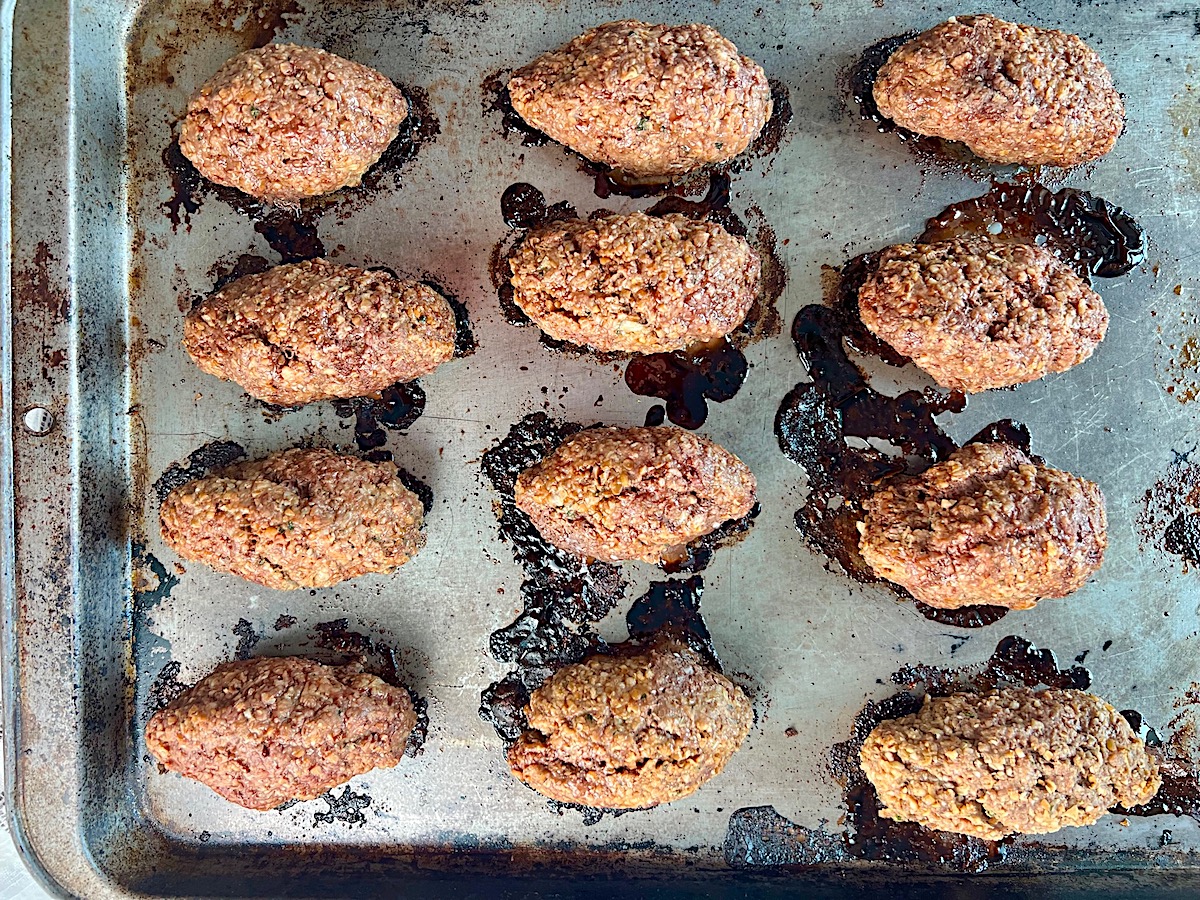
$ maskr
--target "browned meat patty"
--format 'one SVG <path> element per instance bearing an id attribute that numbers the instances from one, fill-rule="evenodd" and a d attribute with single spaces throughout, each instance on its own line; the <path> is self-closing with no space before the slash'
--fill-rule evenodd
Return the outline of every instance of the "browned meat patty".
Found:
<path id="1" fill-rule="evenodd" d="M 151 717 L 145 732 L 147 747 L 161 766 L 200 781 L 224 798 L 250 809 L 271 809 L 290 800 L 310 800 L 353 777 L 376 768 L 392 768 L 402 759 L 409 735 L 417 721 L 409 693 L 363 671 L 362 665 L 326 666 L 298 656 L 227 662 Z"/>
<path id="2" fill-rule="evenodd" d="M 658 562 L 667 550 L 676 550 L 727 521 L 747 515 L 755 503 L 756 484 L 753 474 L 738 458 L 710 440 L 676 428 L 607 428 L 588 429 L 571 437 L 546 458 L 521 474 L 516 481 L 515 501 L 547 541 L 569 551 L 608 562 L 631 560 Z"/>
<path id="3" fill-rule="evenodd" d="M 1161 784 L 1156 763 L 1122 715 L 1102 699 L 1078 690 L 1013 689 L 929 699 L 918 713 L 879 724 L 867 738 L 860 752 L 861 766 L 878 793 L 883 817 L 995 841 L 1012 834 L 1045 834 L 1064 827 L 1093 824 L 1115 805 L 1132 806 L 1151 800 Z"/>
<path id="4" fill-rule="evenodd" d="M 873 94 L 881 113 L 911 131 L 965 143 L 976 155 L 991 161 L 1032 165 L 1072 166 L 1101 157 L 1111 150 L 1124 126 L 1124 107 L 1110 74 L 1098 55 L 1076 35 L 1004 21 L 987 14 L 952 18 L 899 47 L 879 71 Z"/>
<path id="5" fill-rule="evenodd" d="M 634 176 L 674 176 L 735 157 L 748 147 L 771 116 L 772 104 L 767 77 L 760 66 L 739 53 L 735 45 L 706 24 L 650 25 L 633 19 L 599 25 L 514 73 L 508 84 L 513 108 L 531 125 L 585 157 Z"/>
<path id="6" fill-rule="evenodd" d="M 612 656 L 598 655 L 560 670 L 532 694 L 527 710 L 528 728 L 507 752 L 512 774 L 542 794 L 562 802 L 609 809 L 644 808 L 686 797 L 720 772 L 748 734 L 753 718 L 751 706 L 741 689 L 707 665 L 697 652 L 672 638 L 632 654 Z"/>
<path id="7" fill-rule="evenodd" d="M 861 319 L 870 330 L 948 388 L 973 392 L 1019 384 L 1066 370 L 1087 359 L 1105 336 L 1109 318 L 1102 299 L 1069 267 L 1045 249 L 1032 245 L 997 243 L 979 237 L 926 244 L 902 244 L 883 250 L 878 267 L 860 288 L 858 296 Z"/>
<path id="8" fill-rule="evenodd" d="M 325 587 L 365 574 L 391 572 L 424 546 L 422 503 L 400 481 L 393 463 L 373 463 L 322 449 L 291 449 L 259 460 L 239 463 L 172 489 L 159 508 L 163 540 L 182 557 L 278 590 Z"/>
<path id="9" fill-rule="evenodd" d="M 364 172 L 377 161 L 396 135 L 407 114 L 407 102 L 392 82 L 377 71 L 319 49 L 288 44 L 272 44 L 233 56 L 190 99 L 180 133 L 180 149 L 202 175 L 214 182 L 234 187 L 264 201 L 287 203 L 358 184 Z"/>
<path id="10" fill-rule="evenodd" d="M 741 325 L 758 294 L 761 264 L 759 256 L 744 239 L 729 234 L 721 225 L 677 215 L 654 217 L 638 212 L 586 221 L 558 222 L 530 231 L 510 259 L 515 302 L 544 332 L 556 339 L 603 350 L 642 353 L 666 352 L 724 336 Z"/>
<path id="11" fill-rule="evenodd" d="M 861 555 L 878 576 L 905 587 L 915 598 L 931 606 L 946 609 L 985 604 L 1025 610 L 1034 606 L 1039 598 L 1062 597 L 1074 592 L 1100 567 L 1107 544 L 1105 501 L 1098 486 L 1080 477 L 1034 463 L 1016 446 L 1001 444 L 969 444 L 918 476 L 901 476 L 883 481 L 864 504 L 864 521 L 859 525 Z"/>
<path id="12" fill-rule="evenodd" d="M 384 271 L 362 269 L 317 259 L 275 267 L 263 273 L 243 277 L 206 298 L 187 315 L 182 346 L 204 372 L 235 382 L 252 395 L 268 403 L 290 406 L 326 399 L 363 396 L 426 374 L 453 356 L 456 330 L 454 312 L 447 301 L 426 285 L 400 279 Z"/>

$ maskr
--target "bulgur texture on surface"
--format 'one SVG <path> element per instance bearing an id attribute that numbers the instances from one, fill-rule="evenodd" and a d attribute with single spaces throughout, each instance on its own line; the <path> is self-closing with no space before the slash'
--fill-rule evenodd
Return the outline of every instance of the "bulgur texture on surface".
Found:
<path id="1" fill-rule="evenodd" d="M 598 655 L 560 670 L 532 694 L 527 711 L 529 727 L 510 748 L 507 759 L 514 775 L 542 794 L 562 802 L 614 809 L 649 807 L 688 796 L 720 772 L 745 739 L 753 720 L 752 709 L 742 690 L 712 668 L 692 649 L 676 639 L 661 639 L 646 650 L 612 656 Z"/>
<path id="2" fill-rule="evenodd" d="M 870 330 L 935 378 L 943 387 L 972 392 L 1020 384 L 1069 369 L 1089 358 L 1106 334 L 1109 316 L 1102 300 L 1074 270 L 1043 248 L 1033 245 L 994 242 L 984 238 L 970 238 L 923 244 L 901 244 L 884 249 L 877 267 L 860 288 L 858 296 L 861 319 Z"/>
<path id="3" fill-rule="evenodd" d="M 235 382 L 256 398 L 283 407 L 321 400 L 368 395 L 428 373 L 453 356 L 456 331 L 454 312 L 446 299 L 424 284 L 402 280 L 384 270 L 371 270 L 315 259 L 275 267 L 263 273 L 244 276 L 204 299 L 186 316 L 183 347 L 203 372 Z"/>
<path id="4" fill-rule="evenodd" d="M 882 816 L 912 823 L 995 841 L 1013 834 L 1042 834 L 1098 821 L 1113 806 L 1134 806 L 1151 800 L 1161 783 L 1156 763 L 1123 716 L 1102 699 L 1079 690 L 1038 690 L 1015 688 L 976 694 L 965 693 L 929 699 L 918 713 L 878 724 L 859 752 L 862 768 L 880 796 Z"/>
<path id="5" fill-rule="evenodd" d="M 395 139 L 409 109 L 402 93 L 389 79 L 373 69 L 316 48 L 285 44 L 271 44 L 238 54 L 223 64 L 190 100 L 180 131 L 180 150 L 207 179 L 269 202 L 291 203 L 360 183 L 361 177 Z"/>
<path id="6" fill-rule="evenodd" d="M 512 106 L 525 121 L 583 156 L 634 176 L 675 176 L 737 156 L 744 151 L 764 127 L 772 112 L 771 90 L 763 70 L 714 29 L 704 24 L 652 25 L 634 19 L 601 24 L 513 73 L 508 83 Z"/>
<path id="7" fill-rule="evenodd" d="M 324 449 L 291 449 L 254 461 L 239 463 L 172 489 L 159 508 L 162 539 L 184 559 L 203 563 L 221 572 L 229 572 L 266 587 L 280 590 L 325 587 L 368 573 L 388 573 L 404 563 L 424 545 L 422 501 L 399 481 L 395 464 L 365 461 Z"/>
<path id="8" fill-rule="evenodd" d="M 409 693 L 365 672 L 360 663 L 330 667 L 298 656 L 226 662 L 153 716 L 145 729 L 146 746 L 161 766 L 202 782 L 224 798 L 250 809 L 267 810 L 289 801 L 312 799 L 355 776 L 377 768 L 393 767 L 400 761 L 417 720 Z"/>
<path id="9" fill-rule="evenodd" d="M 1074 34 L 1008 22 L 989 15 L 958 16 L 925 32 L 900 47 L 880 69 L 873 90 L 879 110 L 900 125 L 915 132 L 965 143 L 977 156 L 997 162 L 1068 167 L 1096 159 L 1110 152 L 1124 126 L 1124 106 L 1109 72 L 1095 51 Z"/>
<path id="10" fill-rule="evenodd" d="M 545 459 L 523 472 L 517 479 L 514 501 L 548 542 L 581 555 L 605 561 L 638 560 L 658 562 L 666 550 L 679 548 L 730 520 L 747 515 L 754 505 L 756 485 L 753 474 L 737 457 L 710 440 L 676 428 L 607 428 L 586 429 L 568 439 Z"/>
<path id="11" fill-rule="evenodd" d="M 996 605 L 1016 609 L 1032 608 L 1040 597 L 1063 597 L 1077 590 L 1100 567 L 1107 544 L 1105 503 L 1099 486 L 1080 477 L 1033 462 L 1014 445 L 974 443 L 963 447 L 919 476 L 886 478 L 864 504 L 864 517 L 859 527 L 861 553 L 876 575 L 900 585 L 929 606 L 946 609 L 975 605 Z"/>
<path id="12" fill-rule="evenodd" d="M 727 335 L 741 324 L 757 298 L 762 260 L 744 239 L 729 234 L 720 224 L 673 214 L 659 218 L 636 212 L 625 215 L 610 215 L 591 221 L 561 221 L 532 230 L 509 258 L 515 302 L 549 337 L 601 350 L 646 353 L 668 352 Z"/>

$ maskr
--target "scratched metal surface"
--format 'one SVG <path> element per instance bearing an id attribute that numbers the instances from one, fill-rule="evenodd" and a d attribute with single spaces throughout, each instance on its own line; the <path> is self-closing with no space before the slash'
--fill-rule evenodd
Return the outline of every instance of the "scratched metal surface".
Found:
<path id="1" fill-rule="evenodd" d="M 722 844 L 731 811 L 766 804 L 801 826 L 838 828 L 844 809 L 825 757 L 866 701 L 890 693 L 881 681 L 905 663 L 964 664 L 986 660 L 1002 636 L 1019 633 L 1068 660 L 1086 651 L 1095 691 L 1167 734 L 1188 720 L 1176 705 L 1200 675 L 1196 649 L 1200 577 L 1136 530 L 1143 496 L 1197 440 L 1197 405 L 1179 402 L 1194 366 L 1180 348 L 1200 330 L 1193 316 L 1200 151 L 1187 131 L 1200 125 L 1200 100 L 1192 90 L 1200 17 L 1163 3 L 983 2 L 971 7 L 829 0 L 822 4 L 579 2 L 264 4 L 27 2 L 4 6 L 11 19 L 11 242 L 5 274 L 5 416 L 42 403 L 57 414 L 56 430 L 42 438 L 14 428 L 4 456 L 7 512 L 16 517 L 6 543 L 6 786 L 19 846 L 43 877 L 78 895 L 273 893 L 300 877 L 314 890 L 363 896 L 381 888 L 371 875 L 480 862 L 499 873 L 535 860 L 725 877 Z M 925 162 L 845 109 L 838 76 L 867 43 L 941 20 L 954 11 L 986 11 L 1080 33 L 1102 52 L 1127 100 L 1129 126 L 1110 157 L 1068 179 L 1132 211 L 1151 237 L 1147 265 L 1101 287 L 1114 321 L 1093 360 L 1060 377 L 976 398 L 946 426 L 960 440 L 1001 416 L 1025 422 L 1047 461 L 1099 481 L 1109 501 L 1110 547 L 1102 573 L 1069 601 L 1051 601 L 978 632 L 929 623 L 883 590 L 856 586 L 801 544 L 791 519 L 804 494 L 804 474 L 780 453 L 771 426 L 781 397 L 805 374 L 785 333 L 749 347 L 750 378 L 733 401 L 713 406 L 703 431 L 741 456 L 758 475 L 763 512 L 746 541 L 719 554 L 705 576 L 704 614 L 727 668 L 754 685 L 758 723 L 723 775 L 688 800 L 586 826 L 576 812 L 557 813 L 507 775 L 497 737 L 477 716 L 480 691 L 506 670 L 486 653 L 487 636 L 518 613 L 520 572 L 498 537 L 478 459 L 521 415 L 543 408 L 566 419 L 640 425 L 650 403 L 631 395 L 612 366 L 553 354 L 501 317 L 487 271 L 490 251 L 506 234 L 498 199 L 508 184 L 524 180 L 585 213 L 601 205 L 574 161 L 557 146 L 523 147 L 482 110 L 484 76 L 519 65 L 591 25 L 621 16 L 712 22 L 787 86 L 796 115 L 778 152 L 735 176 L 732 207 L 743 216 L 754 206 L 775 230 L 789 280 L 779 306 L 785 322 L 821 296 L 820 268 L 919 233 L 926 217 L 987 187 L 983 179 Z M 271 418 L 233 387 L 198 373 L 181 351 L 182 302 L 211 289 L 213 267 L 249 252 L 276 259 L 244 215 L 211 195 L 177 228 L 163 209 L 173 192 L 162 154 L 187 97 L 224 59 L 270 33 L 257 25 L 278 18 L 273 38 L 323 46 L 427 91 L 441 134 L 366 202 L 334 205 L 317 227 L 333 258 L 435 277 L 467 303 L 480 349 L 422 380 L 429 406 L 407 434 L 388 436 L 395 459 L 433 486 L 427 549 L 396 573 L 316 592 L 276 593 L 190 565 L 173 580 L 175 556 L 158 539 L 152 480 L 204 442 L 232 438 L 256 456 L 306 440 L 350 449 L 353 434 L 327 403 Z M 286 645 L 317 623 L 341 617 L 402 647 L 415 689 L 429 699 L 430 731 L 423 755 L 352 782 L 370 800 L 361 823 L 321 820 L 322 800 L 268 813 L 248 812 L 148 763 L 140 734 L 151 684 L 171 660 L 190 684 L 233 654 L 239 618 L 261 636 L 256 653 Z M 1024 864 L 1023 869 L 1189 869 L 1200 857 L 1200 827 L 1188 819 L 1108 819 L 1040 842 L 1082 851 Z M 655 572 L 632 566 L 631 598 Z M 632 209 L 649 202 L 609 198 L 607 209 Z M 279 615 L 296 616 L 295 628 L 274 631 Z M 618 614 L 603 633 L 623 637 Z"/>

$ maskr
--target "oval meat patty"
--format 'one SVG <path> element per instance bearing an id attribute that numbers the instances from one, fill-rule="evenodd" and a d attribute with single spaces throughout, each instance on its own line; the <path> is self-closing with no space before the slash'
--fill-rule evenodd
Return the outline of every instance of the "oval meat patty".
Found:
<path id="1" fill-rule="evenodd" d="M 902 476 L 884 480 L 864 503 L 864 518 L 860 526 L 860 552 L 877 576 L 905 587 L 916 599 L 936 608 L 951 609 L 973 605 L 996 605 L 1016 609 L 1032 608 L 1040 597 L 1063 597 L 1075 591 L 1100 567 L 1107 543 L 1105 501 L 1098 486 L 1080 477 L 1034 463 L 1018 448 L 1009 444 L 969 444 L 918 476 Z"/>
<path id="2" fill-rule="evenodd" d="M 180 149 L 203 176 L 219 184 L 231 186 L 267 202 L 289 203 L 356 184 L 396 137 L 409 109 L 403 95 L 389 79 L 372 69 L 319 49 L 288 44 L 272 44 L 239 54 L 224 63 L 190 100 L 180 131 Z"/>
<path id="3" fill-rule="evenodd" d="M 244 276 L 204 299 L 187 315 L 182 346 L 202 370 L 221 379 L 233 381 L 260 400 L 284 407 L 326 399 L 358 397 L 428 373 L 454 355 L 456 324 L 453 310 L 445 299 L 425 285 L 400 279 L 387 272 L 334 264 L 320 258 L 273 268 L 263 273 Z"/>
<path id="4" fill-rule="evenodd" d="M 867 738 L 860 752 L 860 764 L 880 797 L 882 817 L 996 841 L 1013 834 L 1042 834 L 1096 822 L 1113 806 L 1134 806 L 1151 800 L 1161 783 L 1156 763 L 1123 716 L 1102 699 L 1079 690 L 1011 689 L 928 699 L 919 713 L 880 723 Z"/>
<path id="5" fill-rule="evenodd" d="M 644 808 L 686 797 L 720 772 L 745 739 L 753 720 L 752 708 L 741 689 L 710 667 L 694 650 L 672 638 L 630 655 L 598 655 L 560 670 L 532 694 L 526 713 L 529 726 L 508 751 L 509 768 L 517 778 L 544 795 L 561 802 L 608 809 Z"/>
<path id="6" fill-rule="evenodd" d="M 608 428 L 588 429 L 569 438 L 550 455 L 519 475 L 515 485 L 515 502 L 547 541 L 563 549 L 607 562 L 638 560 L 657 563 L 667 549 L 679 548 L 723 523 L 747 515 L 755 504 L 755 478 L 736 456 L 709 440 L 676 428 Z"/>
<path id="7" fill-rule="evenodd" d="M 162 539 L 186 560 L 200 562 L 222 572 L 229 572 L 270 589 L 324 588 L 364 574 L 391 572 L 424 546 L 422 502 L 400 482 L 393 463 L 373 463 L 322 449 L 292 449 L 257 460 L 235 464 L 171 490 L 160 507 Z"/>
<path id="8" fill-rule="evenodd" d="M 250 809 L 269 810 L 291 800 L 311 800 L 353 777 L 376 768 L 391 768 L 400 761 L 417 720 L 409 693 L 363 671 L 362 665 L 327 666 L 297 656 L 227 662 L 158 712 L 148 722 L 145 733 L 147 747 L 161 766 L 203 783 L 224 798 Z"/>
<path id="9" fill-rule="evenodd" d="M 720 338 L 740 326 L 757 297 L 761 270 L 760 258 L 744 239 L 729 234 L 720 224 L 676 215 L 656 217 L 637 212 L 626 215 L 609 215 L 593 221 L 561 221 L 532 230 L 517 247 L 509 261 L 515 303 L 550 337 L 606 351 L 656 353 L 682 349 L 692 343 Z"/>
<path id="10" fill-rule="evenodd" d="M 1000 243 L 978 237 L 925 244 L 901 244 L 883 250 L 876 268 L 857 293 L 861 319 L 871 331 L 930 374 L 942 387 L 973 392 L 1015 385 L 1067 370 L 1088 358 L 1106 334 L 1109 317 L 1102 300 L 1072 269 L 1045 249 L 1032 245 Z"/>
<path id="11" fill-rule="evenodd" d="M 681 175 L 711 163 L 728 160 L 743 152 L 764 127 L 772 112 L 770 88 L 763 68 L 739 53 L 735 45 L 706 24 L 650 25 L 633 19 L 599 25 L 514 73 L 508 83 L 512 106 L 526 122 L 589 159 L 634 176 L 653 177 Z"/>
<path id="12" fill-rule="evenodd" d="M 880 112 L 903 127 L 922 134 L 965 143 L 978 156 L 995 162 L 1069 167 L 1099 158 L 1111 150 L 1124 126 L 1124 107 L 1109 72 L 1096 53 L 1076 35 L 1008 22 L 986 14 L 954 18 L 925 32 L 898 48 L 880 69 L 872 92 Z"/>

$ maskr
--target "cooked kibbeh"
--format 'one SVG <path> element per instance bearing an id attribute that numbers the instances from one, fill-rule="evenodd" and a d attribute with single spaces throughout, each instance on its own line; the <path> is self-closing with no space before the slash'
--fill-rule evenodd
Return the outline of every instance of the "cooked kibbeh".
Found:
<path id="1" fill-rule="evenodd" d="M 756 485 L 753 474 L 736 456 L 706 438 L 673 427 L 588 428 L 570 437 L 552 453 L 517 477 L 514 500 L 546 540 L 568 551 L 607 562 L 639 560 L 653 563 L 727 521 L 747 515 L 754 505 Z"/>
<path id="2" fill-rule="evenodd" d="M 927 699 L 920 712 L 880 723 L 867 738 L 860 752 L 861 766 L 878 793 L 883 817 L 995 841 L 1014 834 L 1046 834 L 1068 826 L 1092 825 L 1116 805 L 1131 807 L 1151 800 L 1161 784 L 1156 762 L 1122 715 L 1102 699 L 1079 690 L 1038 690 L 1015 688 L 975 694 L 965 693 Z"/>
<path id="3" fill-rule="evenodd" d="M 921 475 L 886 478 L 863 504 L 863 520 L 859 525 L 861 554 L 876 575 L 904 587 L 919 601 L 943 610 L 975 605 L 995 605 L 1015 609 L 1033 608 L 1039 598 L 1064 597 L 1079 589 L 1100 566 L 1107 543 L 1105 503 L 1099 486 L 1083 478 L 1032 462 L 1021 449 L 1006 443 L 973 443 L 955 451 L 946 461 L 934 465 Z"/>
<path id="4" fill-rule="evenodd" d="M 560 670 L 532 694 L 526 711 L 528 727 L 507 752 L 512 774 L 538 792 L 560 802 L 610 809 L 643 808 L 683 798 L 720 773 L 747 736 L 753 720 L 752 707 L 741 689 L 708 665 L 698 653 L 678 640 L 666 638 L 634 653 L 595 656 Z"/>
<path id="5" fill-rule="evenodd" d="M 1124 126 L 1124 106 L 1110 73 L 1095 51 L 1074 34 L 1008 22 L 990 15 L 954 17 L 900 46 L 879 70 L 872 92 L 880 113 L 913 132 L 965 143 L 976 155 L 994 162 L 1067 167 L 1097 159 L 1110 152 Z"/>
<path id="6" fill-rule="evenodd" d="M 737 156 L 744 151 L 764 127 L 772 112 L 771 91 L 764 71 L 713 28 L 704 24 L 653 25 L 631 19 L 601 24 L 513 73 L 508 83 L 512 106 L 527 123 L 587 158 L 635 177 L 672 177 Z"/>
<path id="7" fill-rule="evenodd" d="M 238 463 L 174 488 L 159 507 L 163 540 L 183 558 L 237 575 L 262 586 L 281 590 L 326 587 L 368 573 L 388 573 L 404 563 L 424 545 L 422 505 L 417 496 L 400 482 L 395 464 L 369 462 L 324 449 L 291 449 L 257 460 Z"/>
<path id="8" fill-rule="evenodd" d="M 238 54 L 223 64 L 190 100 L 180 129 L 180 150 L 204 177 L 270 203 L 290 203 L 355 185 L 394 140 L 409 110 L 403 94 L 389 79 L 373 69 L 316 48 L 284 44 L 272 44 Z"/>
<path id="9" fill-rule="evenodd" d="M 1077 273 L 1047 250 L 1034 245 L 993 242 L 985 238 L 965 238 L 927 244 L 902 244 L 887 248 L 858 292 L 860 317 L 871 331 L 932 376 L 943 387 L 970 392 L 1013 386 L 1066 370 L 1088 359 L 1107 333 L 1108 314 L 1102 300 Z"/>
<path id="10" fill-rule="evenodd" d="M 637 212 L 625 215 L 608 215 L 592 221 L 561 221 L 533 229 L 516 248 L 509 262 L 515 303 L 551 338 L 606 351 L 657 353 L 682 349 L 693 343 L 718 339 L 740 326 L 758 296 L 761 259 L 744 239 L 729 234 L 720 224 L 673 214 L 658 218 Z"/>
<path id="11" fill-rule="evenodd" d="M 278 406 L 292 406 L 320 400 L 368 395 L 428 373 L 454 355 L 456 328 L 454 312 L 446 299 L 424 284 L 403 280 L 385 271 L 371 270 L 315 259 L 275 267 L 263 273 L 244 276 L 204 299 L 186 316 L 183 347 L 204 372 L 238 384 L 254 397 Z"/>
<path id="12" fill-rule="evenodd" d="M 145 737 L 150 754 L 165 768 L 201 782 L 226 799 L 253 810 L 271 809 L 289 801 L 313 799 L 355 776 L 377 768 L 390 768 L 400 762 L 417 719 L 409 693 L 365 672 L 359 663 L 331 667 L 298 656 L 226 662 L 155 714 L 146 726 Z"/>

